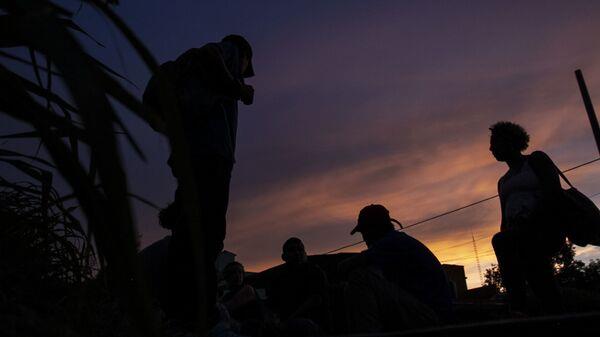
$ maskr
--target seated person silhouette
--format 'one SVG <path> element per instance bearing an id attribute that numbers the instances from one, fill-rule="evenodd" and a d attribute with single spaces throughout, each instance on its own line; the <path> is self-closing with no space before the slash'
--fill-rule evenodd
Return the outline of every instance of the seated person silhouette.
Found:
<path id="1" fill-rule="evenodd" d="M 261 310 L 258 297 L 254 288 L 250 285 L 244 283 L 245 270 L 242 264 L 234 261 L 226 265 L 223 271 L 223 277 L 226 283 L 226 289 L 221 301 L 228 310 L 231 317 L 240 322 L 252 319 L 260 319 Z"/>
<path id="2" fill-rule="evenodd" d="M 427 247 L 417 240 L 404 233 L 395 231 L 392 221 L 400 223 L 389 217 L 389 212 L 383 205 L 371 205 L 363 208 L 359 214 L 357 225 L 350 234 L 361 232 L 368 249 L 355 256 L 340 262 L 338 269 L 343 274 L 348 274 L 348 284 L 344 292 L 344 299 L 348 323 L 349 333 L 367 333 L 393 331 L 429 326 L 438 324 L 439 320 L 447 317 L 451 309 L 452 292 L 448 281 L 439 261 Z"/>
<path id="3" fill-rule="evenodd" d="M 141 250 L 138 254 L 142 271 L 148 286 L 152 300 L 161 310 L 166 311 L 166 306 L 169 300 L 168 279 L 168 252 L 171 239 L 171 234 L 166 236 Z M 180 211 L 175 203 L 171 203 L 166 207 L 160 210 L 158 217 L 160 226 L 170 231 L 181 219 Z"/>
<path id="4" fill-rule="evenodd" d="M 285 262 L 278 275 L 276 275 L 268 288 L 268 306 L 280 319 L 284 323 L 298 319 L 308 319 L 322 327 L 327 324 L 326 305 L 327 280 L 324 271 L 316 265 L 308 262 L 304 245 L 300 239 L 294 237 L 287 240 L 283 246 L 282 258 Z"/>

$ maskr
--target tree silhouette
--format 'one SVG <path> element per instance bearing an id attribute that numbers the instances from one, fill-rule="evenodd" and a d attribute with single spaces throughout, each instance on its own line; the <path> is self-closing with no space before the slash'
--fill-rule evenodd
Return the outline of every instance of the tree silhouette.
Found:
<path id="1" fill-rule="evenodd" d="M 582 290 L 600 291 L 600 260 L 593 260 L 587 265 L 582 261 L 575 259 L 575 246 L 568 241 L 553 258 L 552 261 L 554 265 L 557 282 L 563 287 L 576 288 Z M 484 286 L 489 286 L 494 288 L 500 293 L 505 292 L 498 266 L 493 263 L 491 268 L 486 269 L 484 276 Z"/>

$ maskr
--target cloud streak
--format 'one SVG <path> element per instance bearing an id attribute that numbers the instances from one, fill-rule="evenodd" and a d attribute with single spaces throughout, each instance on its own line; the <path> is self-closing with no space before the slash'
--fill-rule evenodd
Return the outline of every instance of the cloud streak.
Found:
<path id="1" fill-rule="evenodd" d="M 138 20 L 170 18 L 178 24 L 166 27 L 158 36 L 144 24 L 140 26 L 141 34 L 160 55 L 171 56 L 211 37 L 218 38 L 235 30 L 247 35 L 254 45 L 257 76 L 249 81 L 257 88 L 254 106 L 240 108 L 237 155 L 233 176 L 226 248 L 234 251 L 250 270 L 259 270 L 278 263 L 281 245 L 290 235 L 303 238 L 310 253 L 321 253 L 360 239 L 348 236 L 360 208 L 370 203 L 384 203 L 401 222 L 408 224 L 495 194 L 497 180 L 506 168 L 491 157 L 488 150 L 489 125 L 499 120 L 512 120 L 524 125 L 532 135 L 531 150 L 543 149 L 564 169 L 597 156 L 572 70 L 583 68 L 595 102 L 600 102 L 600 46 L 591 42 L 597 40 L 599 5 L 592 2 L 547 3 L 543 7 L 533 4 L 455 2 L 451 5 L 437 2 L 380 2 L 304 3 L 291 2 L 267 5 L 232 2 L 226 9 L 213 4 L 194 5 L 193 10 L 180 7 L 147 6 L 152 12 L 141 19 L 134 5 L 129 14 Z M 407 230 L 425 243 L 444 261 L 466 265 L 470 287 L 479 284 L 478 271 L 474 263 L 472 244 L 462 244 L 475 236 L 479 250 L 484 268 L 495 261 L 488 239 L 499 227 L 498 200 L 492 200 L 477 206 Z M 159 202 L 171 200 L 175 184 L 164 165 L 167 150 L 163 147 L 150 154 L 150 167 L 131 162 L 132 188 Z M 600 191 L 597 163 L 568 174 L 586 194 Z M 138 210 L 145 245 L 164 233 L 156 229 L 155 214 Z M 155 189 L 147 185 L 150 179 L 162 182 Z M 233 23 L 230 13 L 244 13 Z M 181 37 L 165 42 L 165 35 Z M 123 4 L 120 9 L 127 13 L 129 5 Z"/>

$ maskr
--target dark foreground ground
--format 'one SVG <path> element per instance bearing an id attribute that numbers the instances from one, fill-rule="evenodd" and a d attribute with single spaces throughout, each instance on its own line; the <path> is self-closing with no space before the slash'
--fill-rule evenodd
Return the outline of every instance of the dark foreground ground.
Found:
<path id="1" fill-rule="evenodd" d="M 491 337 L 498 336 L 506 337 L 523 336 L 597 336 L 600 332 L 600 311 L 595 312 L 565 315 L 517 319 L 507 319 L 495 321 L 453 325 L 435 328 L 380 334 L 351 335 L 356 337 L 363 336 L 386 336 L 390 337 L 397 336 L 479 336 Z"/>

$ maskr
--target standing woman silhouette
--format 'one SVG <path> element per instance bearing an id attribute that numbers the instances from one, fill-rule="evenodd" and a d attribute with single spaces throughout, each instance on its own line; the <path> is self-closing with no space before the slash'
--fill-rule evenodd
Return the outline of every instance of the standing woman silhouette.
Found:
<path id="1" fill-rule="evenodd" d="M 498 191 L 501 207 L 501 221 L 500 232 L 494 235 L 492 243 L 498 262 L 503 283 L 506 289 L 510 306 L 513 312 L 522 312 L 526 311 L 527 284 L 541 303 L 544 311 L 551 313 L 559 313 L 563 311 L 561 296 L 555 279 L 552 258 L 565 243 L 565 235 L 562 229 L 560 210 L 565 201 L 558 174 L 558 170 L 548 155 L 540 151 L 535 151 L 528 155 L 521 153 L 529 146 L 529 135 L 520 125 L 510 122 L 501 121 L 491 126 L 490 150 L 497 161 L 507 163 L 509 170 L 498 180 Z"/>

